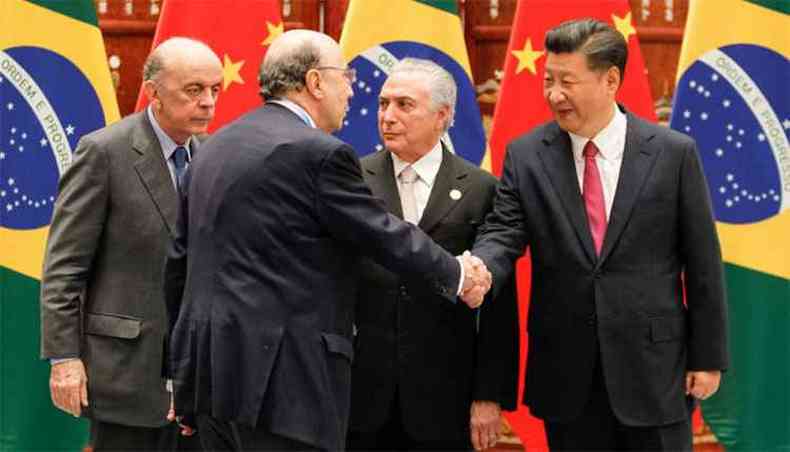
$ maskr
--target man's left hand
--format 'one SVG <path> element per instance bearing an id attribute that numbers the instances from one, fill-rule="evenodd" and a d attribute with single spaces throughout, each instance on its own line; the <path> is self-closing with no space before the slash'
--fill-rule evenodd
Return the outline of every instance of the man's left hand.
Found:
<path id="1" fill-rule="evenodd" d="M 688 371 L 686 374 L 686 394 L 689 394 L 700 400 L 704 400 L 716 393 L 719 387 L 721 376 L 721 371 L 715 370 L 717 371 Z"/>
<path id="2" fill-rule="evenodd" d="M 491 401 L 473 401 L 470 411 L 470 427 L 471 441 L 475 450 L 480 451 L 495 446 L 499 439 L 501 428 L 501 410 L 499 404 Z"/>

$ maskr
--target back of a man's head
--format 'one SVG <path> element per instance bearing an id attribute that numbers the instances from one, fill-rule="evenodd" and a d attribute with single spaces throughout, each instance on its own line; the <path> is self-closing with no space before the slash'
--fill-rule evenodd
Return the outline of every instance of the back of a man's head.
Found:
<path id="1" fill-rule="evenodd" d="M 329 36 L 310 30 L 291 30 L 278 37 L 271 45 L 260 67 L 259 75 L 260 95 L 265 100 L 283 97 L 290 92 L 299 92 L 304 88 L 305 76 L 309 70 L 320 66 L 323 57 L 328 46 L 337 45 Z"/>

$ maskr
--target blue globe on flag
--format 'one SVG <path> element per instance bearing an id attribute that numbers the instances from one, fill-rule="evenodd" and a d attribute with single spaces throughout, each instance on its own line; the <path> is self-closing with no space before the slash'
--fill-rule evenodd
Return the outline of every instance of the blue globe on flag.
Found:
<path id="1" fill-rule="evenodd" d="M 786 57 L 765 47 L 747 44 L 736 44 L 722 47 L 705 53 L 688 68 L 679 81 L 671 127 L 694 137 L 697 142 L 712 198 L 715 214 L 718 221 L 736 224 L 754 223 L 773 217 L 790 206 L 790 147 L 787 142 L 790 129 L 790 90 L 786 87 L 790 76 L 790 65 Z"/>
<path id="2" fill-rule="evenodd" d="M 70 164 L 72 151 L 76 147 L 79 137 L 104 125 L 105 119 L 102 107 L 92 85 L 81 71 L 71 62 L 57 53 L 38 47 L 15 47 L 0 50 L 0 105 L 2 109 L 0 127 L 0 226 L 18 230 L 33 229 L 49 225 L 57 192 L 58 179 Z"/>
<path id="3" fill-rule="evenodd" d="M 482 161 L 485 151 L 485 136 L 472 83 L 464 69 L 452 58 L 436 48 L 420 43 L 408 41 L 393 41 L 370 48 L 353 58 L 349 65 L 357 70 L 357 80 L 354 85 L 354 95 L 349 104 L 349 110 L 345 118 L 343 126 L 336 134 L 342 140 L 352 145 L 360 157 L 384 149 L 378 130 L 378 95 L 392 67 L 401 59 L 408 57 L 432 60 L 448 71 L 454 78 L 458 91 L 454 123 L 442 140 L 450 150 L 476 165 Z"/>

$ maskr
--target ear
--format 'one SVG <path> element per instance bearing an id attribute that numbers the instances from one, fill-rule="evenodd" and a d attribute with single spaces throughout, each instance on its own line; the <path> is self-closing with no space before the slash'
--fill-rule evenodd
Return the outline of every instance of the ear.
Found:
<path id="1" fill-rule="evenodd" d="M 148 80 L 143 83 L 143 90 L 147 98 L 151 104 L 154 104 L 155 108 L 160 101 L 159 100 L 155 82 L 151 80 Z"/>
<path id="2" fill-rule="evenodd" d="M 309 69 L 305 76 L 305 87 L 308 93 L 312 96 L 317 99 L 322 99 L 324 95 L 321 76 L 319 71 L 314 69 Z"/>
<path id="3" fill-rule="evenodd" d="M 607 70 L 605 75 L 607 84 L 608 87 L 614 91 L 618 90 L 622 82 L 622 75 L 617 67 L 613 66 Z"/>
<path id="4" fill-rule="evenodd" d="M 437 110 L 437 114 L 439 119 L 439 130 L 443 130 L 449 120 L 450 110 L 449 106 L 444 105 Z"/>

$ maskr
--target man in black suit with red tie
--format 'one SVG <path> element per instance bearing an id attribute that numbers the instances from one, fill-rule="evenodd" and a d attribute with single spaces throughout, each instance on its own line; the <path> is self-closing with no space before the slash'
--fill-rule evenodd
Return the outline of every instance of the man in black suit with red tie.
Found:
<path id="1" fill-rule="evenodd" d="M 627 60 L 627 45 L 621 34 L 605 23 L 589 19 L 566 22 L 547 32 L 544 95 L 556 119 L 509 143 L 495 206 L 474 246 L 473 254 L 481 258 L 493 275 L 495 293 L 513 270 L 513 262 L 530 246 L 533 278 L 528 326 L 529 348 L 524 402 L 534 414 L 544 420 L 551 450 L 692 450 L 687 397 L 707 398 L 717 391 L 722 370 L 728 367 L 726 310 L 720 250 L 708 192 L 694 140 L 683 134 L 645 122 L 616 105 L 615 99 Z"/>
<path id="2" fill-rule="evenodd" d="M 342 125 L 354 77 L 334 40 L 320 33 L 295 29 L 280 36 L 270 47 L 261 68 L 261 92 L 267 103 L 234 121 L 207 140 L 187 172 L 178 233 L 166 265 L 166 293 L 172 319 L 177 319 L 171 336 L 170 357 L 176 412 L 180 416 L 197 415 L 198 432 L 206 450 L 339 450 L 345 446 L 351 373 L 353 308 L 358 290 L 360 258 L 363 254 L 408 277 L 450 306 L 459 294 L 472 308 L 480 305 L 491 278 L 472 257 L 454 258 L 417 228 L 387 213 L 364 183 L 356 155 L 349 145 L 328 134 Z"/>

